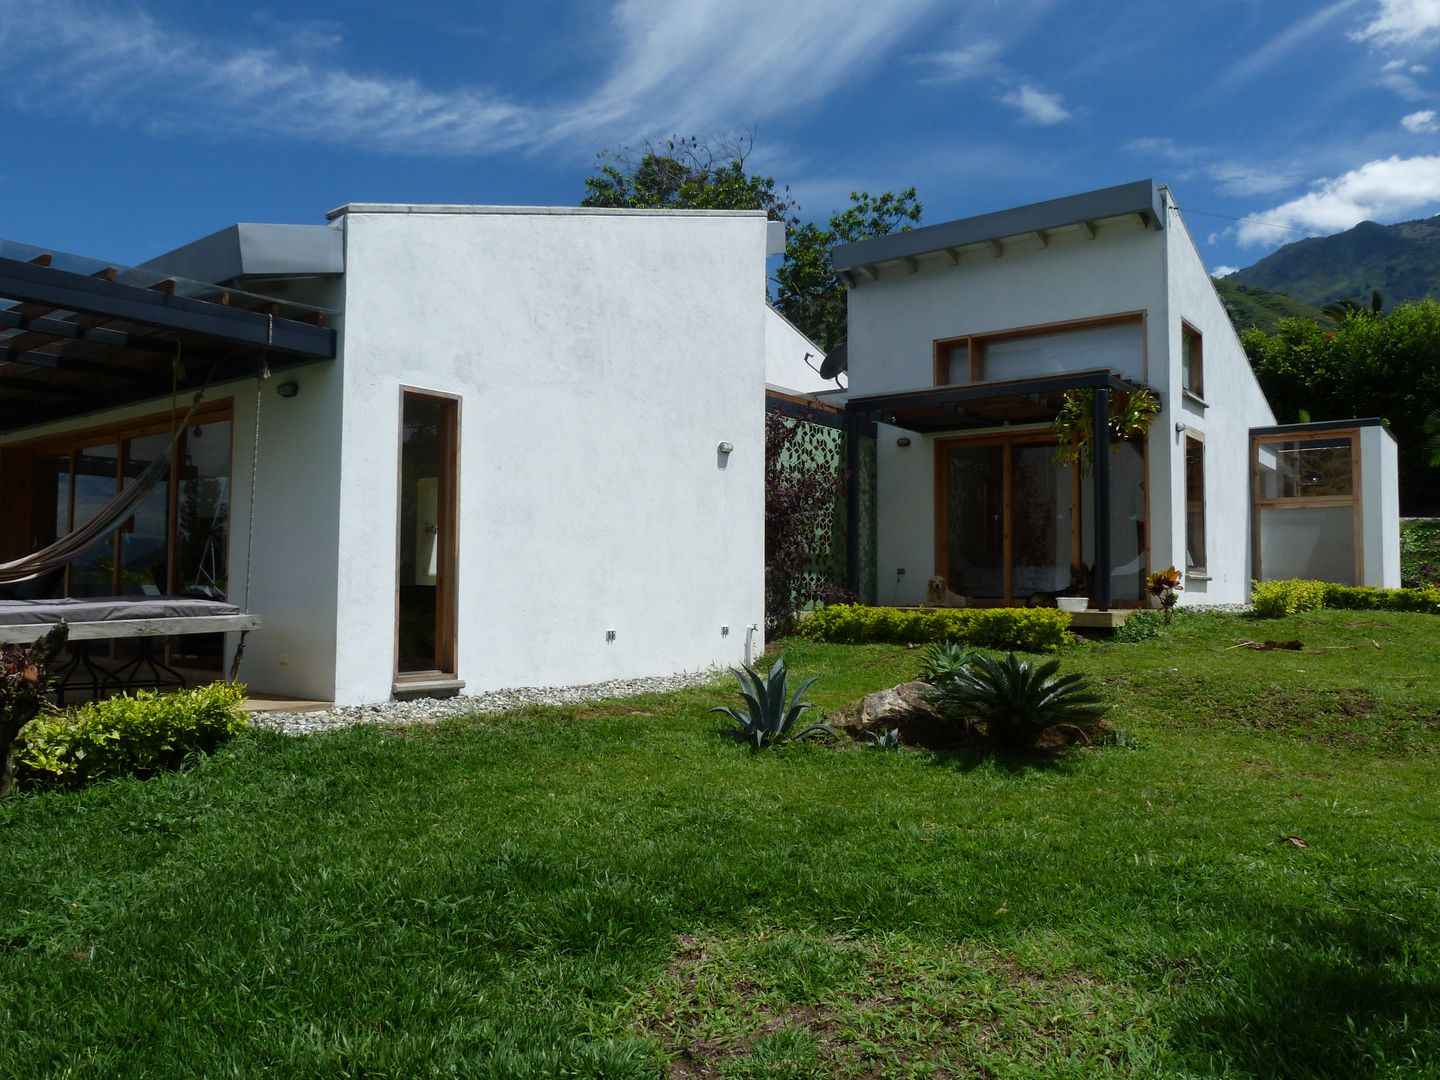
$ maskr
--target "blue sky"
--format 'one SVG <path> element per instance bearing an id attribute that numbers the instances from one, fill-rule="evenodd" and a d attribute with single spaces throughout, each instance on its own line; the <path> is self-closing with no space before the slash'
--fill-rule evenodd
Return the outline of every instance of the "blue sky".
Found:
<path id="1" fill-rule="evenodd" d="M 135 264 L 235 221 L 322 222 L 324 211 L 350 201 L 576 204 L 597 151 L 672 133 L 755 133 L 752 167 L 791 185 L 806 218 L 825 219 L 852 191 L 917 186 L 930 223 L 1150 176 L 1171 184 L 1211 270 L 1248 265 L 1290 238 L 1338 231 L 1366 218 L 1391 222 L 1440 212 L 1440 0 L 1196 0 L 1186 3 L 1085 0 L 532 0 L 524 5 L 430 0 L 252 5 L 212 0 L 0 0 L 0 237 Z"/>

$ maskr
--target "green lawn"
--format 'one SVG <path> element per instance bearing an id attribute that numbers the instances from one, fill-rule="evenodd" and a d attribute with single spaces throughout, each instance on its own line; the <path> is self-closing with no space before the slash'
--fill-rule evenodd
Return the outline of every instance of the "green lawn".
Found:
<path id="1" fill-rule="evenodd" d="M 1235 616 L 1182 615 L 1166 636 L 1136 645 L 1082 645 L 1063 654 L 1066 668 L 1091 672 L 1112 702 L 1121 744 L 1048 765 L 814 745 L 755 755 L 717 735 L 723 719 L 705 710 L 736 699 L 731 685 L 667 696 L 490 717 L 429 728 L 355 730 L 321 737 L 248 736 L 185 773 L 0 803 L 0 1076 L 629 1077 L 1440 1076 L 1440 619 L 1421 615 L 1319 612 L 1269 624 Z M 911 675 L 920 654 L 901 648 L 792 644 L 785 651 L 796 676 L 824 673 L 812 696 L 828 710 Z M 1299 638 L 1317 652 L 1225 650 L 1243 637 Z"/>

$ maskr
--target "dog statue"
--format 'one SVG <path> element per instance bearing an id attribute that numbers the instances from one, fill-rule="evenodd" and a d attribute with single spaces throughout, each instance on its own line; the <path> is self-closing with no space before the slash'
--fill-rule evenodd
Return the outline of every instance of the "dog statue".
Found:
<path id="1" fill-rule="evenodd" d="M 950 590 L 946 577 L 937 574 L 928 580 L 926 602 L 923 606 L 929 608 L 964 608 L 970 606 L 967 598 Z"/>
<path id="2" fill-rule="evenodd" d="M 1057 607 L 1057 598 L 1063 596 L 1090 596 L 1093 568 L 1083 564 L 1071 564 L 1070 568 L 1071 578 L 1069 583 L 1064 589 L 1056 591 L 1039 591 L 1032 594 L 1027 601 L 1026 607 Z"/>

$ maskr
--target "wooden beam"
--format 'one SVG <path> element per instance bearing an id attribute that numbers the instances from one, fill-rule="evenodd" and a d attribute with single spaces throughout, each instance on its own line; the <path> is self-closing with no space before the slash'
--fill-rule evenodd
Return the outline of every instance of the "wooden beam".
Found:
<path id="1" fill-rule="evenodd" d="M 1048 248 L 1050 242 L 1048 233 L 1044 230 L 1036 230 L 1035 235 L 1042 248 Z"/>
<path id="2" fill-rule="evenodd" d="M 52 264 L 53 258 L 52 254 L 47 252 L 38 254 L 27 261 L 30 265 L 49 266 Z"/>
<path id="3" fill-rule="evenodd" d="M 958 265 L 960 261 L 960 249 L 955 247 L 951 247 L 944 250 L 952 265 Z"/>
<path id="4" fill-rule="evenodd" d="M 878 280 L 878 272 L 875 266 L 871 265 L 861 265 L 855 268 L 863 277 L 872 282 Z"/>
<path id="5" fill-rule="evenodd" d="M 1004 248 L 999 240 L 992 239 L 986 242 L 989 249 L 993 257 L 1000 258 L 1004 253 Z"/>
<path id="6" fill-rule="evenodd" d="M 1142 228 L 1148 228 L 1151 221 L 1151 215 L 1146 211 L 1142 210 L 1142 211 L 1137 212 L 1136 216 Z"/>
<path id="7" fill-rule="evenodd" d="M 1092 221 L 1082 221 L 1080 224 L 1081 228 L 1089 239 L 1095 239 L 1098 231 L 1096 223 Z"/>
<path id="8" fill-rule="evenodd" d="M 902 261 L 906 267 L 909 273 L 913 274 L 918 271 L 918 260 L 914 257 L 907 256 L 902 258 Z"/>
<path id="9" fill-rule="evenodd" d="M 162 293 L 166 295 L 173 295 L 176 287 L 176 280 L 172 278 L 167 278 L 147 286 L 148 289 Z"/>

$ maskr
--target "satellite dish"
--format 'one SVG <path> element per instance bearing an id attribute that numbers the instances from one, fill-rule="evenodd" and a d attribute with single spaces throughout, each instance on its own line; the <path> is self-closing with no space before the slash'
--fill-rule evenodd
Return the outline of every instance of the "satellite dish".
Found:
<path id="1" fill-rule="evenodd" d="M 848 342 L 842 342 L 829 351 L 820 367 L 819 373 L 823 379 L 834 380 L 842 373 L 848 371 Z"/>

